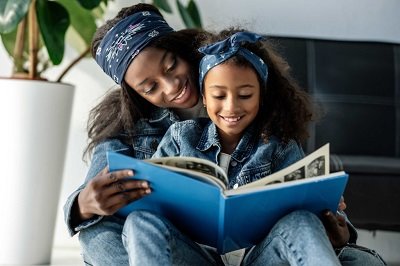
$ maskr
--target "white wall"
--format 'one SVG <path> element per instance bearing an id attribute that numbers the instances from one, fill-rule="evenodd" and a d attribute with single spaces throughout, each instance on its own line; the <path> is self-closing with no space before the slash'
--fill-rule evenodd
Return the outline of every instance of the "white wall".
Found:
<path id="1" fill-rule="evenodd" d="M 253 0 L 241 1 L 219 0 L 200 0 L 199 4 L 206 27 L 212 27 L 218 29 L 232 25 L 241 25 L 251 30 L 266 34 L 305 37 L 311 37 L 365 40 L 381 40 L 395 42 L 400 42 L 400 2 L 396 0 L 385 0 L 381 1 L 371 0 L 329 0 L 325 1 L 313 0 Z"/>
<path id="2" fill-rule="evenodd" d="M 232 25 L 245 27 L 251 30 L 266 34 L 308 37 L 333 38 L 363 40 L 376 40 L 400 43 L 400 0 L 331 0 L 327 1 L 315 0 L 251 0 L 243 1 L 221 0 L 197 0 L 200 9 L 205 28 L 217 30 Z M 72 241 L 67 235 L 63 221 L 61 208 L 67 197 L 83 180 L 88 166 L 81 161 L 82 152 L 86 144 L 86 120 L 90 109 L 113 84 L 113 83 L 91 59 L 85 59 L 65 77 L 64 82 L 73 83 L 76 88 L 68 148 L 63 177 L 63 185 L 60 197 L 60 210 L 57 224 L 55 245 L 76 245 L 76 237 Z M 11 64 L 3 48 L 0 46 L 0 76 L 7 76 L 11 71 Z M 115 4 L 111 2 L 111 17 L 120 7 L 132 4 L 132 0 L 115 0 Z M 166 17 L 173 27 L 182 28 L 182 24 L 178 18 L 167 15 Z M 53 69 L 46 75 L 51 81 L 62 71 L 62 66 Z M 76 55 L 73 51 L 67 50 L 65 62 L 72 60 Z"/>

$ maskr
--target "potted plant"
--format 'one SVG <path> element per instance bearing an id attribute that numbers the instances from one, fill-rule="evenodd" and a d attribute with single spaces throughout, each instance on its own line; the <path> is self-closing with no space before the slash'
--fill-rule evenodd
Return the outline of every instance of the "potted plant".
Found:
<path id="1" fill-rule="evenodd" d="M 107 4 L 107 0 L 1 0 L 0 5 L 0 31 L 2 43 L 13 59 L 13 72 L 10 78 L 0 78 L 0 108 L 2 127 L 1 144 L 2 150 L 1 165 L 3 170 L 0 197 L 2 218 L 0 224 L 0 233 L 3 245 L 0 254 L 0 264 L 50 264 L 52 245 L 64 164 L 74 90 L 74 86 L 60 82 L 61 77 L 54 80 L 46 80 L 42 74 L 47 69 L 62 62 L 68 29 L 71 39 L 77 40 L 81 45 L 76 47 L 81 54 L 71 65 L 78 61 L 88 53 L 92 36 L 96 29 L 95 20 L 101 16 Z"/>
<path id="2" fill-rule="evenodd" d="M 74 86 L 61 82 L 63 77 L 76 63 L 89 54 L 91 40 L 96 28 L 96 19 L 101 18 L 108 4 L 108 0 L 1 0 L 0 5 L 0 30 L 1 40 L 13 63 L 13 70 L 10 78 L 0 77 L 0 113 L 2 125 L 2 132 L 0 145 L 3 149 L 1 160 L 2 176 L 2 184 L 0 188 L 0 211 L 4 218 L 0 220 L 0 235 L 4 246 L 0 252 L 0 264 L 49 264 L 51 259 L 52 244 L 64 163 L 74 91 Z M 185 6 L 177 0 L 176 5 L 186 27 L 201 27 L 200 16 L 195 2 L 191 0 Z M 45 79 L 44 74 L 46 70 L 63 62 L 65 43 L 68 43 L 78 51 L 79 56 L 68 65 L 59 77 Z M 167 0 L 156 0 L 151 2 L 166 13 L 172 13 L 172 9 Z"/>

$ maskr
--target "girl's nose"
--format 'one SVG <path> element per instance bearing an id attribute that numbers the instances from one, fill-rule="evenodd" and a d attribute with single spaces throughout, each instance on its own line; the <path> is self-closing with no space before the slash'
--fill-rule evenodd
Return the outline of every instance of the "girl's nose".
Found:
<path id="1" fill-rule="evenodd" d="M 239 104 L 235 97 L 227 97 L 225 101 L 224 102 L 224 109 L 227 111 L 231 113 L 235 113 L 236 110 L 240 109 Z"/>

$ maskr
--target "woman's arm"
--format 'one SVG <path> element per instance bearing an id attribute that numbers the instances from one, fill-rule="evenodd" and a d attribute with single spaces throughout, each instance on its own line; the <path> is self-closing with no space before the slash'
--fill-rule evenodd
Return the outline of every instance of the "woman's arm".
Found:
<path id="1" fill-rule="evenodd" d="M 110 173 L 108 170 L 106 156 L 107 151 L 116 151 L 129 148 L 118 140 L 109 140 L 98 145 L 95 150 L 90 168 L 84 184 L 69 197 L 64 207 L 64 212 L 65 220 L 71 235 L 75 234 L 79 230 L 87 227 L 98 222 L 104 215 L 112 215 L 120 208 L 131 202 L 144 196 L 150 193 L 149 185 L 146 182 L 134 180 L 128 178 L 134 175 L 133 171 L 129 170 L 118 171 Z"/>

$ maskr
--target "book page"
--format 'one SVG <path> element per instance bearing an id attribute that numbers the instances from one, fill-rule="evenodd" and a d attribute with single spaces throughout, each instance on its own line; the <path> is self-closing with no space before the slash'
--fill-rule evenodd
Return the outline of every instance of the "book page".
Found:
<path id="1" fill-rule="evenodd" d="M 246 188 L 263 186 L 272 184 L 288 182 L 289 181 L 299 180 L 312 177 L 321 176 L 329 174 L 329 143 L 328 143 L 312 153 L 295 163 L 281 170 L 261 179 L 239 187 L 235 190 L 247 189 Z"/>
<path id="2" fill-rule="evenodd" d="M 186 174 L 203 181 L 210 183 L 216 184 L 220 187 L 225 190 L 228 185 L 228 178 L 224 170 L 219 166 L 208 160 L 192 157 L 163 157 L 159 158 L 155 158 L 144 160 L 167 168 L 174 171 Z"/>

